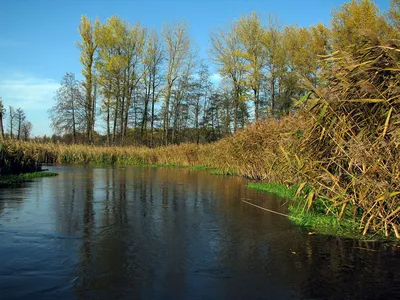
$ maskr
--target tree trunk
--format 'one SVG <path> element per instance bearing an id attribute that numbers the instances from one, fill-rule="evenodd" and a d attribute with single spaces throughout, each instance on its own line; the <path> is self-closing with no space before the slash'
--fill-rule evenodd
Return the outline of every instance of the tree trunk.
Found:
<path id="1" fill-rule="evenodd" d="M 92 85 L 92 81 L 91 74 L 90 74 L 87 80 L 86 85 L 87 83 L 86 92 L 86 108 L 87 136 L 87 142 L 88 144 L 92 144 L 92 129 L 91 131 L 92 125 L 92 97 L 91 93 Z"/>
<path id="2" fill-rule="evenodd" d="M 21 125 L 22 121 L 21 117 L 19 117 L 18 122 L 18 128 L 17 135 L 17 139 L 20 140 L 21 132 Z"/>
<path id="3" fill-rule="evenodd" d="M 237 129 L 237 119 L 238 113 L 239 103 L 238 99 L 235 99 L 234 110 L 234 133 L 236 133 Z"/>
<path id="4" fill-rule="evenodd" d="M 164 119 L 163 123 L 164 131 L 163 143 L 166 145 L 168 145 L 168 141 L 169 121 L 169 105 L 171 94 L 171 90 L 172 86 L 173 85 L 169 84 L 167 90 L 167 94 L 165 100 L 165 104 Z"/>
<path id="5" fill-rule="evenodd" d="M 271 111 L 272 115 L 274 115 L 275 107 L 275 78 L 273 75 L 271 78 L 270 87 L 270 91 L 271 107 Z"/>
<path id="6" fill-rule="evenodd" d="M 94 91 L 92 101 L 92 105 L 91 122 L 91 141 L 93 144 L 94 140 L 94 128 L 95 124 L 96 110 L 97 92 L 97 84 L 95 80 L 94 85 Z"/>
<path id="7" fill-rule="evenodd" d="M 196 135 L 196 143 L 199 144 L 200 138 L 199 120 L 199 119 L 200 99 L 198 99 L 196 104 L 195 119 Z"/>
<path id="8" fill-rule="evenodd" d="M 1 140 L 4 140 L 4 131 L 3 118 L 3 114 L 4 113 L 0 112 L 0 136 Z"/>
<path id="9" fill-rule="evenodd" d="M 117 96 L 114 112 L 113 129 L 112 144 L 115 145 L 116 141 L 116 130 L 117 124 L 118 112 L 119 100 Z"/>
<path id="10" fill-rule="evenodd" d="M 153 139 L 154 127 L 155 107 L 155 73 L 152 79 L 153 80 L 152 85 L 152 101 L 151 118 L 151 128 L 150 147 L 153 148 L 154 144 L 152 143 L 154 143 Z"/>
<path id="11" fill-rule="evenodd" d="M 125 101 L 128 101 L 128 91 L 129 87 L 127 86 L 129 82 L 129 75 L 127 79 L 127 74 L 125 73 L 129 72 L 129 68 L 128 70 L 124 72 L 123 80 L 122 84 L 123 84 L 122 94 L 122 98 L 120 116 L 120 143 L 123 144 L 124 144 L 124 139 L 125 135 L 124 130 L 125 132 L 125 112 Z"/>
<path id="12" fill-rule="evenodd" d="M 144 138 L 144 131 L 146 134 L 146 138 L 147 136 L 147 131 L 148 113 L 148 105 L 150 100 L 151 86 L 151 78 L 152 76 L 150 74 L 148 85 L 146 85 L 146 91 L 145 98 L 144 109 L 141 127 L 141 134 L 142 144 L 145 139 Z"/>
<path id="13" fill-rule="evenodd" d="M 75 115 L 75 111 L 73 103 L 72 102 L 73 107 L 72 105 L 72 117 L 73 125 L 72 123 L 73 127 L 73 144 L 76 144 L 76 126 Z"/>
<path id="14" fill-rule="evenodd" d="M 178 102 L 174 105 L 173 106 L 173 127 L 171 140 L 173 144 L 174 143 L 176 142 L 176 136 L 177 126 L 178 122 L 177 121 L 179 106 L 179 99 L 176 99 L 174 100 Z"/>
<path id="15" fill-rule="evenodd" d="M 259 118 L 259 95 L 257 89 L 253 89 L 254 95 L 255 112 L 255 120 L 256 122 Z"/>
<path id="16" fill-rule="evenodd" d="M 125 100 L 123 96 L 122 98 L 120 114 L 120 144 L 123 144 L 124 142 L 124 128 L 125 128 L 124 124 L 125 116 L 124 111 L 125 107 Z"/>

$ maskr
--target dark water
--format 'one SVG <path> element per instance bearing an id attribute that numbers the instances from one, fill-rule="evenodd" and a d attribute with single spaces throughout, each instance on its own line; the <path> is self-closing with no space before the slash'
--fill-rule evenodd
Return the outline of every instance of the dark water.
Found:
<path id="1" fill-rule="evenodd" d="M 285 211 L 284 203 L 263 193 L 246 189 L 241 178 L 213 176 L 205 172 L 177 169 L 123 167 L 113 168 L 51 167 L 61 175 L 55 178 L 41 178 L 15 189 L 0 189 L 0 299 L 246 299 L 400 299 L 400 248 L 383 244 L 374 244 L 332 237 L 312 236 L 292 226 L 286 218 L 263 211 L 241 202 L 241 198 L 278 211 Z"/>

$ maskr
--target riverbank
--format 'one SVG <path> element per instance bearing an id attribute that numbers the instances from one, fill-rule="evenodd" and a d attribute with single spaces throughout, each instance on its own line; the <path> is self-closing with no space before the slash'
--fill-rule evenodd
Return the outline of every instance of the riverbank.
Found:
<path id="1" fill-rule="evenodd" d="M 359 225 L 361 216 L 342 216 L 341 220 L 334 216 L 338 211 L 337 207 L 332 206 L 327 199 L 318 199 L 314 200 L 314 205 L 309 206 L 309 200 L 307 196 L 311 190 L 306 188 L 307 192 L 299 191 L 299 185 L 288 185 L 277 183 L 256 182 L 247 184 L 248 188 L 262 191 L 290 201 L 288 217 L 293 223 L 307 231 L 311 235 L 315 234 L 326 235 L 330 235 L 342 237 L 351 238 L 368 241 L 383 241 L 398 242 L 392 237 L 388 238 L 383 233 L 378 233 L 363 235 L 362 230 Z"/>
<path id="2" fill-rule="evenodd" d="M 369 239 L 378 236 L 385 236 L 385 232 L 372 227 L 364 233 L 362 211 L 358 207 L 348 204 L 344 208 L 328 198 L 322 202 L 323 196 L 315 191 L 315 187 L 301 183 L 300 178 L 294 180 L 296 174 L 288 163 L 285 164 L 285 152 L 277 149 L 277 145 L 273 146 L 270 140 L 267 144 L 263 141 L 256 149 L 253 145 L 252 155 L 247 149 L 255 134 L 261 135 L 266 129 L 271 128 L 270 120 L 264 123 L 259 123 L 245 131 L 240 132 L 236 135 L 213 144 L 204 145 L 184 144 L 179 146 L 175 145 L 153 149 L 138 147 L 100 147 L 80 145 L 45 144 L 11 141 L 3 143 L 3 150 L 10 149 L 10 153 L 24 153 L 19 158 L 23 161 L 30 161 L 36 158 L 36 164 L 44 163 L 65 164 L 82 164 L 109 165 L 113 164 L 147 166 L 152 167 L 187 168 L 194 170 L 204 170 L 216 175 L 237 175 L 254 180 L 263 179 L 261 183 L 251 183 L 248 187 L 259 189 L 286 199 L 295 199 L 290 210 L 290 218 L 296 224 L 311 231 L 323 234 L 336 235 Z M 280 131 L 278 135 L 289 137 L 288 131 L 296 120 L 292 117 L 285 117 L 279 125 Z M 270 163 L 272 154 L 269 154 L 272 150 L 276 151 L 275 166 Z M 234 149 L 239 140 L 243 141 L 242 148 Z M 301 190 L 296 197 L 299 186 L 303 186 Z M 263 165 L 260 161 L 268 157 Z M 393 235 L 388 234 L 387 238 L 391 239 Z M 275 127 L 277 121 L 272 121 Z M 21 178 L 16 177 L 17 183 Z M 266 176 L 261 176 L 264 172 Z M 289 182 L 285 184 L 279 182 Z"/>
<path id="3" fill-rule="evenodd" d="M 57 176 L 59 174 L 55 173 L 46 171 L 40 171 L 42 172 L 22 173 L 23 174 L 6 175 L 0 176 L 0 188 L 8 188 L 17 186 L 23 183 L 32 181 L 32 179 L 36 178 Z"/>

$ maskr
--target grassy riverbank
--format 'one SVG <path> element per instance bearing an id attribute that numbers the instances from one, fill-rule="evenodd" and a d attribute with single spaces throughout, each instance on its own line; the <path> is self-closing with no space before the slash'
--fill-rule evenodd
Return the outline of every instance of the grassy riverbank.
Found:
<path id="1" fill-rule="evenodd" d="M 325 199 L 315 199 L 312 206 L 308 207 L 308 201 L 307 196 L 311 189 L 306 189 L 308 193 L 302 192 L 298 193 L 299 185 L 293 185 L 289 186 L 284 184 L 259 182 L 260 183 L 249 183 L 247 187 L 265 192 L 291 201 L 289 208 L 289 217 L 292 222 L 305 229 L 311 234 L 317 234 L 330 235 L 369 240 L 384 240 L 387 238 L 381 233 L 362 235 L 362 229 L 359 227 L 361 215 L 351 217 L 349 216 L 343 216 L 341 221 L 335 215 L 339 213 L 337 207 L 332 206 L 329 200 Z"/>
<path id="2" fill-rule="evenodd" d="M 297 193 L 300 185 L 294 185 L 288 186 L 284 184 L 276 183 L 249 183 L 247 187 L 258 190 L 292 201 L 289 207 L 289 217 L 295 224 L 315 233 L 351 237 L 361 237 L 361 232 L 355 226 L 356 222 L 344 221 L 340 222 L 336 217 L 329 213 L 330 210 L 337 210 L 333 207 L 329 207 L 329 203 L 319 199 L 315 200 L 313 206 L 308 208 L 307 198 L 305 197 L 306 193 Z"/>
<path id="3" fill-rule="evenodd" d="M 32 181 L 32 179 L 36 178 L 57 176 L 59 174 L 51 172 L 44 171 L 40 172 L 26 173 L 14 175 L 8 175 L 0 176 L 0 188 L 6 188 L 18 186 L 19 184 Z"/>

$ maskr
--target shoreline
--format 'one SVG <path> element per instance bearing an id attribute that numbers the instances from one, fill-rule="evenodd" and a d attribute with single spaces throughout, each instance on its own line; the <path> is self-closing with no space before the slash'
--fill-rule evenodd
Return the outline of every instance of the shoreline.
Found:
<path id="1" fill-rule="evenodd" d="M 43 169 L 43 171 L 27 173 L 14 174 L 10 175 L 4 175 L 0 176 L 0 188 L 10 188 L 15 187 L 23 183 L 30 182 L 35 178 L 52 177 L 59 175 L 57 173 L 45 171 Z"/>

